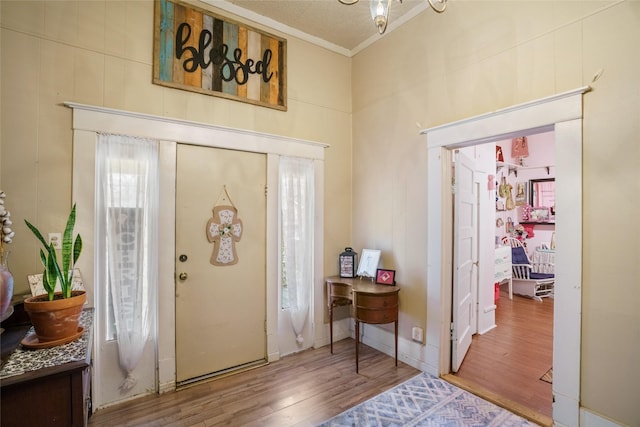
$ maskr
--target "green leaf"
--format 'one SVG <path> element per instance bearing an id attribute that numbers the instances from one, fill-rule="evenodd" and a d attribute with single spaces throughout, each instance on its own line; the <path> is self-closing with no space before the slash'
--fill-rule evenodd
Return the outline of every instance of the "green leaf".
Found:
<path id="1" fill-rule="evenodd" d="M 47 268 L 47 259 L 43 250 L 41 248 L 40 251 L 40 256 L 43 267 Z"/>
<path id="2" fill-rule="evenodd" d="M 25 219 L 25 222 L 27 226 L 34 234 L 40 241 L 43 245 L 43 246 L 47 247 L 49 245 L 48 244 L 44 238 L 39 230 Z"/>
<path id="3" fill-rule="evenodd" d="M 83 245 L 83 243 L 80 235 L 78 234 L 75 241 L 73 248 L 73 264 L 75 265 L 80 255 Z"/>
<path id="4" fill-rule="evenodd" d="M 76 212 L 76 205 L 74 204 L 71 211 L 69 216 L 67 222 L 63 235 L 62 244 L 62 261 L 63 265 L 62 268 L 66 275 L 69 270 L 71 266 L 71 261 L 73 238 L 73 229 L 75 224 Z"/>
<path id="5" fill-rule="evenodd" d="M 55 289 L 56 283 L 60 277 L 60 272 L 53 244 L 51 244 L 48 248 L 47 264 L 45 272 L 46 273 L 48 282 L 50 287 L 47 291 L 49 295 L 49 299 L 52 300 Z"/>
<path id="6" fill-rule="evenodd" d="M 43 273 L 43 286 L 48 294 L 48 298 L 49 300 L 53 300 L 55 286 L 52 286 L 49 281 L 47 274 L 47 270 L 45 269 Z"/>

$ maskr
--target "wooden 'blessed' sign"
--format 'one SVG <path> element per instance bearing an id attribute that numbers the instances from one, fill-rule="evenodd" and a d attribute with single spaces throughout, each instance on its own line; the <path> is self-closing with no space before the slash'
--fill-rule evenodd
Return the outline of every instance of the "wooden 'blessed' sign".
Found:
<path id="1" fill-rule="evenodd" d="M 154 68 L 153 82 L 157 84 L 241 101 L 286 111 L 286 40 L 277 37 L 178 1 L 156 0 L 155 5 Z"/>

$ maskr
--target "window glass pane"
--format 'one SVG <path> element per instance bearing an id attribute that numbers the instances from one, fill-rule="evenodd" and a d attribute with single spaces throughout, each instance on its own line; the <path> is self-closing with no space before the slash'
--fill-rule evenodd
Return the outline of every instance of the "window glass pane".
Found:
<path id="1" fill-rule="evenodd" d="M 311 272 L 313 221 L 313 162 L 305 159 L 282 158 L 280 165 L 280 189 L 281 269 L 280 273 L 281 295 L 281 309 L 287 309 L 298 308 L 304 298 L 306 302 L 305 292 L 298 287 L 305 286 L 311 280 L 307 276 Z"/>
<path id="2" fill-rule="evenodd" d="M 122 170 L 129 171 L 135 171 L 139 168 L 135 160 L 116 159 L 109 162 L 113 166 L 107 169 L 118 171 L 109 173 L 107 181 L 112 187 L 113 196 L 107 202 L 107 208 L 108 212 L 106 217 L 107 223 L 114 221 L 119 223 L 120 233 L 117 237 L 120 244 L 121 256 L 125 264 L 127 259 L 132 259 L 137 256 L 138 249 L 133 245 L 127 244 L 128 240 L 135 243 L 135 239 L 126 239 L 127 235 L 134 236 L 138 233 L 144 233 L 144 230 L 137 230 L 136 226 L 143 223 L 135 217 L 144 214 L 140 207 L 141 202 L 138 196 L 140 181 L 146 178 L 135 173 L 122 172 Z M 109 287 L 106 292 L 106 303 L 108 310 L 106 329 L 106 340 L 117 340 L 115 312 L 110 288 L 111 284 L 109 272 L 107 268 L 107 280 Z M 105 263 L 108 265 L 110 241 L 114 236 L 106 235 L 107 242 Z M 133 305 L 122 304 L 121 310 L 133 310 Z M 120 268 L 126 270 L 127 266 L 122 264 Z M 134 288 L 136 279 L 132 278 Z M 124 316 L 128 319 L 133 316 Z M 126 287 L 126 282 L 121 284 Z"/>

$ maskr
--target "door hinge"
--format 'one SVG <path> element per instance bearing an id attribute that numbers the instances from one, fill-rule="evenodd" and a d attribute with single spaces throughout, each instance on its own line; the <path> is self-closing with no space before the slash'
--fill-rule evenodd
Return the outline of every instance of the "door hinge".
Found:
<path id="1" fill-rule="evenodd" d="M 265 185 L 264 190 L 265 197 L 269 196 L 268 195 L 268 187 L 269 186 Z"/>
<path id="2" fill-rule="evenodd" d="M 450 324 L 450 339 L 451 341 L 455 341 L 454 338 L 454 324 L 452 321 Z"/>
<path id="3" fill-rule="evenodd" d="M 452 178 L 451 183 L 451 192 L 452 194 L 456 194 L 456 182 L 455 178 Z"/>

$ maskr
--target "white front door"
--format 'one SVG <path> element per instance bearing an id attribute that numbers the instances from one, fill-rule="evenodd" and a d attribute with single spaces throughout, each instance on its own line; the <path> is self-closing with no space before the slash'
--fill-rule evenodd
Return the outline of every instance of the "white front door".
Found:
<path id="1" fill-rule="evenodd" d="M 179 385 L 266 361 L 266 195 L 266 156 L 262 154 L 178 144 L 177 151 L 176 196 L 176 380 Z M 207 234 L 211 227 L 218 230 L 226 229 L 217 240 Z M 233 211 L 234 207 L 237 211 L 232 216 L 221 218 L 218 210 Z"/>
<path id="2" fill-rule="evenodd" d="M 476 185 L 474 181 L 474 161 L 456 149 L 455 166 L 454 221 L 454 246 L 452 330 L 452 371 L 457 372 L 471 344 L 474 329 L 476 313 L 476 306 L 474 297 L 477 293 L 477 280 L 478 276 L 477 259 L 477 198 Z"/>

